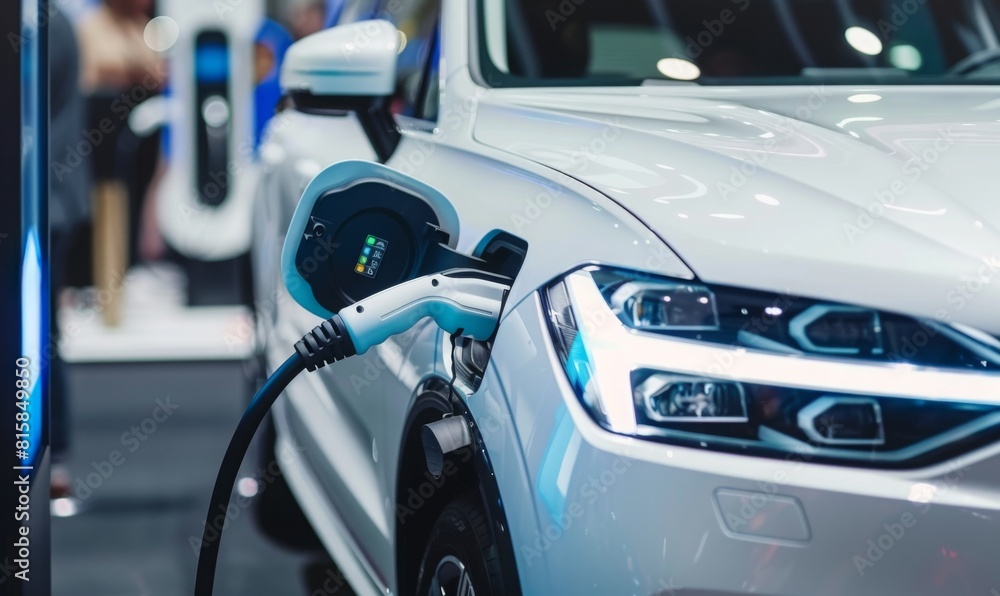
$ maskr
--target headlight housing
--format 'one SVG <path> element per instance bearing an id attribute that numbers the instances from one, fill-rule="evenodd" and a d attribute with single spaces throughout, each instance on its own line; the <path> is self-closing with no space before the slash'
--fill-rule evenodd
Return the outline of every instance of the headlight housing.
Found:
<path id="1" fill-rule="evenodd" d="M 554 344 L 569 381 L 592 417 L 610 431 L 683 445 L 775 457 L 796 453 L 815 461 L 884 467 L 910 467 L 938 461 L 1000 437 L 1000 340 L 963 327 L 842 304 L 658 277 L 613 268 L 585 267 L 546 287 L 543 299 Z"/>

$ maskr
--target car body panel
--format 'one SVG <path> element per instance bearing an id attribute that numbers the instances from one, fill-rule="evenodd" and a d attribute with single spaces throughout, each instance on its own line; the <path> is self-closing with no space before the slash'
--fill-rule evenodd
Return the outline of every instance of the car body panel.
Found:
<path id="1" fill-rule="evenodd" d="M 736 96 L 731 89 L 655 87 L 627 89 L 496 91 L 483 99 L 477 112 L 475 139 L 561 170 L 598 189 L 637 215 L 670 244 L 703 281 L 770 290 L 777 288 L 790 295 L 816 296 L 932 318 L 943 317 L 1000 335 L 1000 322 L 991 306 L 1000 300 L 1000 285 L 987 283 L 1000 271 L 1000 205 L 987 190 L 1000 181 L 997 170 L 988 166 L 1000 157 L 1000 108 L 990 87 L 868 89 L 834 87 L 742 89 Z M 967 278 L 984 280 L 971 298 L 961 291 Z M 805 275 L 819 265 L 825 269 L 823 276 Z M 881 98 L 870 103 L 853 103 L 857 97 Z M 532 126 L 518 127 L 509 123 L 531 119 Z"/>

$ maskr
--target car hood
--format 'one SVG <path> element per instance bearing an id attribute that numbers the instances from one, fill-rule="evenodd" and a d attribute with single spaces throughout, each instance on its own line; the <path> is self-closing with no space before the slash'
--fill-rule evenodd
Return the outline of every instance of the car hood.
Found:
<path id="1" fill-rule="evenodd" d="M 846 302 L 967 324 L 1000 335 L 1000 195 L 1000 100 L 994 88 L 961 86 L 855 89 L 840 87 L 764 87 L 758 88 L 654 87 L 602 89 L 493 90 L 479 102 L 474 133 L 477 141 L 541 163 L 588 184 L 629 210 L 669 244 L 704 281 Z"/>

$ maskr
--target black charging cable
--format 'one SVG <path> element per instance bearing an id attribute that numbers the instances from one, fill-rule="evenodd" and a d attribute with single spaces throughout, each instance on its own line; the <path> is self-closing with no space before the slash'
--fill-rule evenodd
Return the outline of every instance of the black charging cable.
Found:
<path id="1" fill-rule="evenodd" d="M 220 545 L 230 499 L 243 460 L 256 431 L 273 404 L 292 380 L 305 370 L 312 371 L 356 354 L 354 345 L 340 316 L 334 315 L 302 338 L 295 346 L 296 353 L 287 359 L 266 381 L 254 397 L 240 421 L 229 444 L 218 473 L 209 506 L 199 554 L 195 585 L 195 596 L 212 596 Z M 211 529 L 218 530 L 213 540 L 208 537 Z"/>

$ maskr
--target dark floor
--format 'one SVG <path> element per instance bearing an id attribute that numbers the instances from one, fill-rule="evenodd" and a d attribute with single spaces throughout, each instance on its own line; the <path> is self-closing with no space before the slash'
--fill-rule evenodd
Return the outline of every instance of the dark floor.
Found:
<path id="1" fill-rule="evenodd" d="M 240 363 L 73 365 L 66 370 L 71 391 L 72 446 L 69 463 L 75 493 L 82 497 L 82 512 L 73 517 L 52 519 L 53 593 L 58 596 L 170 596 L 191 594 L 197 561 L 190 540 L 200 536 L 209 495 L 221 457 L 249 396 L 250 387 Z M 248 508 L 228 525 L 223 539 L 215 592 L 219 595 L 307 595 L 324 593 L 307 584 L 306 576 L 322 579 L 337 572 L 322 553 L 300 553 L 274 545 L 260 533 Z M 152 419 L 158 400 L 177 409 L 158 424 Z M 84 485 L 88 480 L 93 488 L 89 495 Z M 344 587 L 336 596 L 351 592 Z M 108 479 L 97 475 L 102 468 Z"/>

